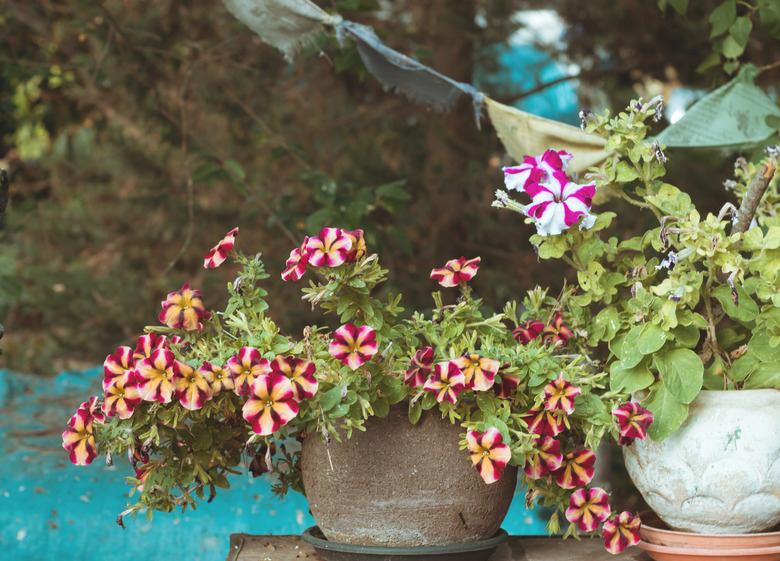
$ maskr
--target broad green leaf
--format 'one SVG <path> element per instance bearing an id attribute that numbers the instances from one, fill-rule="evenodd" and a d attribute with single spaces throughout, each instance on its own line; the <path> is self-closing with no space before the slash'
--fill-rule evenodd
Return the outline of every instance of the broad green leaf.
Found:
<path id="1" fill-rule="evenodd" d="M 655 378 L 649 369 L 650 357 L 645 357 L 639 364 L 631 368 L 625 368 L 620 361 L 613 362 L 610 366 L 610 390 L 615 391 L 620 391 L 621 389 L 626 392 L 631 393 L 647 388 L 654 382 Z"/>
<path id="2" fill-rule="evenodd" d="M 224 162 L 224 168 L 226 169 L 240 180 L 246 180 L 246 173 L 240 163 L 232 159 L 230 159 Z"/>
<path id="3" fill-rule="evenodd" d="M 417 400 L 409 409 L 409 419 L 412 424 L 416 424 L 419 420 L 421 416 L 423 410 L 421 401 Z"/>
<path id="4" fill-rule="evenodd" d="M 697 354 L 689 349 L 675 349 L 654 354 L 653 359 L 653 364 L 658 371 L 665 386 L 674 397 L 681 403 L 688 404 L 697 396 L 701 389 L 703 381 L 702 377 L 704 368 L 701 360 Z"/>
<path id="5" fill-rule="evenodd" d="M 642 325 L 637 325 L 630 330 L 621 346 L 621 360 L 623 368 L 631 368 L 637 365 L 645 355 L 639 350 L 637 343 L 640 334 L 644 326 Z"/>
<path id="6" fill-rule="evenodd" d="M 710 16 L 709 21 L 712 27 L 710 37 L 711 38 L 718 36 L 728 30 L 736 18 L 736 0 L 728 0 L 713 10 Z"/>
<path id="7" fill-rule="evenodd" d="M 748 350 L 744 355 L 733 361 L 730 377 L 734 382 L 741 382 L 751 376 L 761 362 L 759 358 L 755 354 Z"/>
<path id="8" fill-rule="evenodd" d="M 693 326 L 684 326 L 680 325 L 670 331 L 678 345 L 683 346 L 683 347 L 694 348 L 699 342 L 701 335 L 701 331 L 697 328 Z"/>
<path id="9" fill-rule="evenodd" d="M 739 285 L 734 286 L 737 297 L 737 304 L 733 303 L 731 286 L 725 285 L 720 285 L 712 292 L 712 296 L 718 300 L 726 314 L 733 318 L 743 322 L 749 322 L 755 320 L 759 312 L 759 308 L 755 302 L 745 290 Z"/>
<path id="10" fill-rule="evenodd" d="M 320 403 L 322 407 L 323 411 L 327 412 L 334 407 L 341 401 L 341 396 L 343 387 L 340 383 L 331 389 L 326 392 L 323 396 Z"/>
<path id="11" fill-rule="evenodd" d="M 780 361 L 780 346 L 772 346 L 771 343 L 772 336 L 767 329 L 760 329 L 754 333 L 748 343 L 748 346 L 751 352 L 755 354 L 760 361 L 765 362 Z"/>
<path id="12" fill-rule="evenodd" d="M 387 399 L 381 398 L 373 403 L 373 410 L 376 417 L 382 418 L 386 417 L 389 413 L 390 405 Z"/>
<path id="13" fill-rule="evenodd" d="M 688 405 L 680 402 L 674 396 L 666 387 L 663 383 L 659 381 L 651 387 L 650 393 L 648 397 L 642 404 L 653 413 L 654 419 L 648 429 L 648 435 L 653 441 L 660 442 L 669 436 L 681 426 L 687 417 L 688 413 Z"/>
<path id="14" fill-rule="evenodd" d="M 645 355 L 653 353 L 661 349 L 670 336 L 665 330 L 658 326 L 650 323 L 644 325 L 637 338 L 637 347 L 640 352 Z"/>
<path id="15" fill-rule="evenodd" d="M 741 16 L 743 17 L 738 17 L 730 27 L 729 32 L 730 36 L 744 49 L 747 44 L 750 33 L 752 29 L 752 24 L 749 16 Z"/>
<path id="16" fill-rule="evenodd" d="M 780 389 L 780 361 L 763 363 L 759 364 L 752 374 L 745 380 L 744 389 Z"/>
<path id="17" fill-rule="evenodd" d="M 738 42 L 733 36 L 729 35 L 723 40 L 722 47 L 722 52 L 725 57 L 735 59 L 742 55 L 744 51 L 744 47 L 738 43 Z"/>
<path id="18" fill-rule="evenodd" d="M 594 328 L 598 333 L 599 340 L 610 342 L 615 336 L 620 327 L 619 313 L 615 307 L 611 306 L 601 310 L 593 320 Z"/>

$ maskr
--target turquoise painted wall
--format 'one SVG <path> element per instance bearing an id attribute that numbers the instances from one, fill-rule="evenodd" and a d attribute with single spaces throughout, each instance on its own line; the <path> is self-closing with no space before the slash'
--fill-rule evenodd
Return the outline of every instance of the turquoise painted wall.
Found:
<path id="1" fill-rule="evenodd" d="M 49 561 L 55 559 L 77 559 L 81 561 L 165 560 L 212 561 L 227 557 L 230 533 L 277 534 L 299 534 L 314 523 L 304 497 L 292 492 L 283 502 L 273 498 L 268 481 L 263 478 L 253 479 L 251 475 L 233 477 L 230 490 L 221 491 L 211 504 L 204 504 L 194 512 L 168 514 L 156 513 L 151 523 L 140 517 L 135 521 L 126 520 L 124 531 L 114 522 L 125 506 L 127 489 L 122 477 L 132 472 L 129 463 L 118 457 L 111 468 L 98 461 L 87 467 L 72 466 L 61 446 L 61 434 L 78 405 L 100 388 L 102 367 L 84 371 L 65 372 L 52 379 L 0 371 L 0 450 L 3 460 L 0 464 L 0 550 L 3 559 L 18 561 Z M 544 534 L 540 510 L 525 511 L 523 494 L 518 494 L 503 527 L 512 535 Z"/>

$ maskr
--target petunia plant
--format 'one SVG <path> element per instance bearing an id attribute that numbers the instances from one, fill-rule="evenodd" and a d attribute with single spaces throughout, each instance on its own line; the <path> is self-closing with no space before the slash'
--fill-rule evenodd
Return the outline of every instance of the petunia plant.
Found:
<path id="1" fill-rule="evenodd" d="M 606 374 L 596 371 L 571 343 L 579 337 L 559 313 L 536 323 L 526 317 L 547 298 L 540 290 L 528 294 L 523 303 L 509 302 L 500 313 L 487 313 L 469 284 L 479 270 L 480 257 L 452 259 L 430 273 L 434 306 L 428 315 L 416 311 L 403 316 L 398 294 L 379 299 L 376 288 L 388 274 L 366 246 L 362 231 L 327 228 L 301 242 L 277 272 L 286 282 L 304 282 L 302 299 L 324 312 L 321 324 L 307 326 L 298 338 L 287 334 L 270 318 L 262 281 L 268 276 L 259 254 L 248 256 L 236 250 L 237 227 L 205 256 L 205 268 L 224 266 L 230 256 L 239 268 L 236 280 L 228 284 L 224 311 L 207 311 L 201 291 L 186 285 L 163 300 L 158 325 L 148 327 L 134 348 L 122 346 L 105 358 L 102 391 L 80 407 L 62 437 L 73 464 L 87 465 L 100 456 L 131 459 L 127 477 L 133 499 L 117 518 L 120 525 L 126 515 L 192 508 L 228 484 L 231 473 L 275 474 L 274 492 L 282 495 L 291 489 L 301 491 L 299 439 L 314 434 L 326 442 L 348 438 L 371 416 L 385 417 L 393 404 L 405 403 L 412 424 L 429 410 L 462 427 L 461 448 L 487 486 L 498 481 L 508 466 L 518 466 L 526 488 L 528 505 L 537 503 L 556 508 L 548 527 L 555 532 L 568 520 L 568 533 L 595 531 L 599 521 L 613 520 L 618 537 L 608 542 L 613 550 L 627 543 L 619 529 L 633 522 L 611 515 L 603 489 L 593 486 L 595 451 L 604 434 L 641 438 L 645 420 L 634 411 L 622 411 L 628 394 L 605 387 Z"/>
<path id="2" fill-rule="evenodd" d="M 780 224 L 776 210 L 780 197 L 773 178 L 778 147 L 770 147 L 764 160 L 752 164 L 740 158 L 735 167 L 736 177 L 723 183 L 736 196 L 716 213 L 702 214 L 686 192 L 664 180 L 667 156 L 662 145 L 648 137 L 651 122 L 659 120 L 664 100 L 658 96 L 648 102 L 634 101 L 616 116 L 581 113 L 583 129 L 606 138 L 606 151 L 616 153 L 600 168 L 592 168 L 579 183 L 567 173 L 567 164 L 573 155 L 551 149 L 540 157 L 526 157 L 522 164 L 504 169 L 505 190 L 498 190 L 494 206 L 523 213 L 538 231 L 530 240 L 537 248 L 540 259 L 562 258 L 576 270 L 577 285 L 567 287 L 551 307 L 574 336 L 568 344 L 593 360 L 592 369 L 608 373 L 609 390 L 631 393 L 640 404 L 629 402 L 614 409 L 620 428 L 619 444 L 627 445 L 646 435 L 659 442 L 677 430 L 687 417 L 689 405 L 702 389 L 731 390 L 780 387 Z M 531 340 L 547 332 L 537 317 L 530 316 L 516 331 L 519 340 Z M 630 520 L 609 525 L 611 548 L 623 543 Z M 620 202 L 622 226 L 616 212 L 592 208 L 595 196 L 604 203 Z M 538 315 L 549 314 L 548 307 L 535 310 Z"/>

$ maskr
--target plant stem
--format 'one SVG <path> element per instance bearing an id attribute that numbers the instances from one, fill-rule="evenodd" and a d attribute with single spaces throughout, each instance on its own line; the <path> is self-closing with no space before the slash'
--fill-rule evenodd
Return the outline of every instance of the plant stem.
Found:
<path id="1" fill-rule="evenodd" d="M 733 229 L 732 233 L 744 233 L 749 228 L 757 208 L 768 186 L 774 175 L 776 169 L 774 163 L 770 161 L 769 164 L 763 164 L 752 180 L 744 196 L 737 215 L 738 219 Z"/>

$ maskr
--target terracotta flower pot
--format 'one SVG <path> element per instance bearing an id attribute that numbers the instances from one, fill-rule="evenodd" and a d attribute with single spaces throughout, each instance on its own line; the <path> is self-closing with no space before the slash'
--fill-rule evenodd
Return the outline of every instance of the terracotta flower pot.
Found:
<path id="1" fill-rule="evenodd" d="M 517 480 L 517 468 L 508 467 L 499 481 L 489 485 L 484 482 L 473 465 L 466 450 L 459 449 L 461 427 L 441 418 L 438 410 L 425 413 L 416 425 L 409 423 L 406 404 L 392 407 L 387 418 L 370 418 L 365 424 L 366 432 L 355 431 L 350 439 L 343 438 L 341 443 L 332 438 L 328 449 L 318 435 L 310 434 L 303 442 L 301 463 L 304 486 L 313 517 L 328 541 L 358 545 L 395 547 L 437 546 L 485 540 L 496 534 L 510 506 Z"/>
<path id="2" fill-rule="evenodd" d="M 632 446 L 624 446 L 623 451 L 628 474 L 649 505 L 671 529 L 708 534 L 739 534 L 765 531 L 780 523 L 780 408 L 780 391 L 771 389 L 736 391 L 702 391 L 690 405 L 688 418 L 681 428 L 663 441 L 636 440 Z"/>

